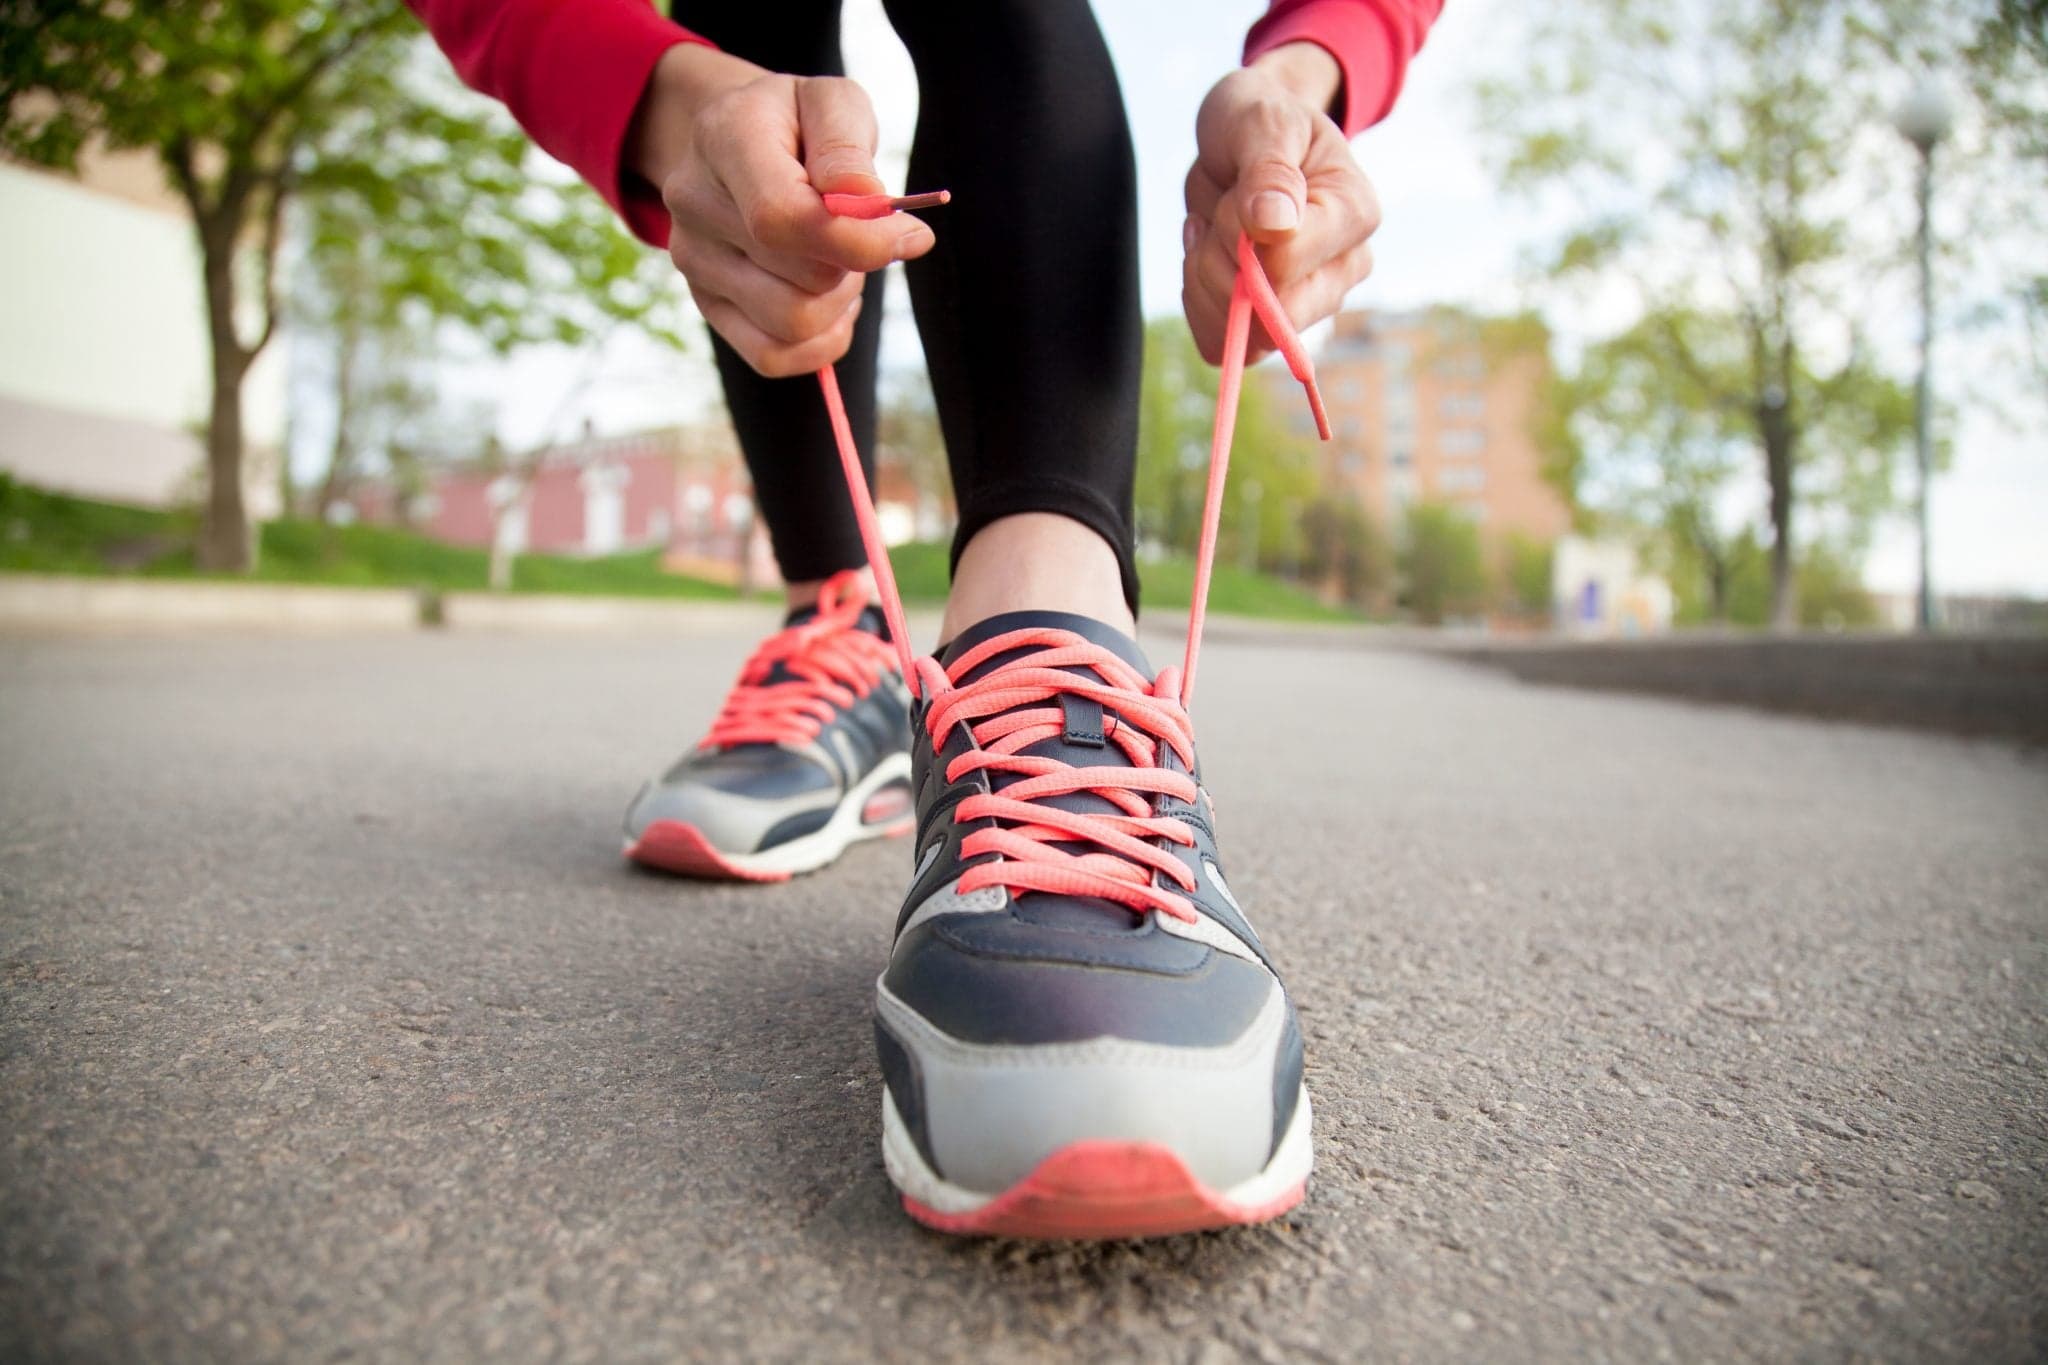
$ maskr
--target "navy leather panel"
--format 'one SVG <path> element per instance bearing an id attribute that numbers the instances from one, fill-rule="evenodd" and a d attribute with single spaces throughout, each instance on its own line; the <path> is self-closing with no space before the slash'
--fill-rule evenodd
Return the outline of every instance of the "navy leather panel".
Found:
<path id="1" fill-rule="evenodd" d="M 942 934 L 963 918 L 1007 918 L 943 916 L 914 928 L 898 942 L 885 978 L 889 991 L 949 1036 L 975 1043 L 1030 1044 L 1076 1042 L 1104 1036 L 1178 1046 L 1219 1046 L 1240 1037 L 1268 998 L 1272 978 L 1256 965 L 1206 948 L 1201 966 L 1181 974 L 967 951 Z"/>
<path id="2" fill-rule="evenodd" d="M 928 1166 L 940 1174 L 930 1141 L 921 1079 L 914 1058 L 877 1018 L 875 1028 L 878 1057 L 884 1080 L 897 1112 Z"/>
<path id="3" fill-rule="evenodd" d="M 834 807 L 822 807 L 789 816 L 767 830 L 754 851 L 759 852 L 814 832 L 828 823 L 834 812 Z"/>
<path id="4" fill-rule="evenodd" d="M 1163 932 L 1149 916 L 1141 920 L 1113 905 L 1106 911 L 1095 910 L 1053 927 L 1015 913 L 947 915 L 931 921 L 939 938 L 962 951 L 982 956 L 1115 968 L 1175 976 L 1189 976 L 1201 970 L 1215 950 L 1209 946 Z"/>
<path id="5" fill-rule="evenodd" d="M 719 751 L 697 751 L 685 756 L 664 775 L 663 781 L 671 783 L 686 779 L 732 794 L 762 800 L 781 799 L 834 786 L 836 775 L 810 760 L 774 745 L 760 744 Z"/>
<path id="6" fill-rule="evenodd" d="M 1273 1098 L 1274 1114 L 1272 1145 L 1268 1155 L 1269 1161 L 1284 1137 L 1298 1102 L 1304 1065 L 1304 1045 L 1293 1006 L 1289 1001 L 1285 1028 L 1276 1057 Z"/>

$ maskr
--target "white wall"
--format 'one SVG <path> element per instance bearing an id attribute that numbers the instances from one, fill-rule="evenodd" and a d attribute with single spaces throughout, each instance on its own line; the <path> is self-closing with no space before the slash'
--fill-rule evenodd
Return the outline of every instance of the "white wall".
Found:
<path id="1" fill-rule="evenodd" d="M 170 491 L 195 488 L 200 447 L 190 432 L 206 415 L 209 403 L 207 335 L 196 242 L 185 218 L 113 197 L 48 173 L 0 163 L 0 400 L 0 466 L 31 483 L 126 501 L 161 502 Z M 283 346 L 274 342 L 244 383 L 245 431 L 251 447 L 278 447 L 284 431 Z M 258 472 L 272 464 L 251 460 L 250 503 L 258 516 L 275 511 L 275 489 Z"/>

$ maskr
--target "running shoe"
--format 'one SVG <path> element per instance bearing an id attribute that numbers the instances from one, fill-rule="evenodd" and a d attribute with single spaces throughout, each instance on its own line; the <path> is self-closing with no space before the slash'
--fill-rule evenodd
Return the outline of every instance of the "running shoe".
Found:
<path id="1" fill-rule="evenodd" d="M 909 790 L 908 692 L 883 619 L 858 572 L 845 572 L 824 583 L 816 606 L 791 613 L 786 626 L 753 652 L 703 742 L 640 791 L 626 814 L 624 856 L 644 866 L 702 878 L 775 881 L 825 866 L 859 840 L 908 833 L 914 822 Z"/>
<path id="2" fill-rule="evenodd" d="M 912 659 L 880 531 L 832 367 L 818 374 L 855 517 L 874 566 L 890 637 L 912 689 L 917 865 L 877 994 L 884 1165 L 912 1217 L 941 1231 L 1051 1238 L 1155 1236 L 1273 1218 L 1300 1202 L 1312 1164 L 1311 1117 L 1296 1013 L 1222 873 L 1212 801 L 1202 787 L 1189 714 L 1235 419 L 1254 314 L 1305 388 L 1322 438 L 1330 434 L 1310 360 L 1247 239 L 1239 238 L 1184 663 L 1154 676 L 1131 638 L 1086 616 L 1015 612 L 974 625 L 935 658 Z"/>
<path id="3" fill-rule="evenodd" d="M 1302 1081 L 1303 1041 L 1285 989 L 1225 880 L 1177 668 L 1154 676 L 1133 640 L 1088 617 L 1034 611 L 991 618 L 956 639 L 938 662 L 922 661 L 912 749 L 921 857 L 876 994 L 885 1166 L 912 1217 L 941 1231 L 1049 1238 L 1145 1237 L 1264 1220 L 1298 1204 L 1311 1166 L 1311 1109 Z"/>

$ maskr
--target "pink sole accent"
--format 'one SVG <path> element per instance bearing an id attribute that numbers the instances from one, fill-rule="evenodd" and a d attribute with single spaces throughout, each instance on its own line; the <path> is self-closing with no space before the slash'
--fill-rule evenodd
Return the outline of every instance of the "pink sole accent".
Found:
<path id="1" fill-rule="evenodd" d="M 1303 1198 L 1306 1182 L 1297 1183 L 1270 1201 L 1254 1205 L 1235 1203 L 1201 1183 L 1172 1150 L 1155 1143 L 1088 1140 L 1073 1143 L 1048 1156 L 1021 1181 L 979 1209 L 963 1213 L 942 1213 L 904 1194 L 903 1207 L 917 1221 L 942 1232 L 1057 1240 L 1094 1240 L 1160 1236 L 1267 1221 L 1295 1207 Z"/>
<path id="2" fill-rule="evenodd" d="M 891 788 L 874 794 L 863 807 L 861 818 L 863 825 L 871 825 L 898 819 L 909 813 L 911 801 L 908 788 Z M 907 826 L 901 831 L 892 830 L 891 834 L 909 831 Z"/>
<path id="3" fill-rule="evenodd" d="M 773 882 L 788 880 L 791 874 L 783 871 L 759 871 L 738 866 L 712 846 L 694 826 L 679 821 L 653 821 L 625 851 L 625 856 L 638 864 L 678 874 L 709 879 Z"/>

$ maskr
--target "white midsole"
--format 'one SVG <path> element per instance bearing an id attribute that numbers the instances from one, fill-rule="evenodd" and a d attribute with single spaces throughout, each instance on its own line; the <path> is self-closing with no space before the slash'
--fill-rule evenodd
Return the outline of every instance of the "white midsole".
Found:
<path id="1" fill-rule="evenodd" d="M 720 854 L 733 867 L 750 872 L 795 874 L 812 871 L 832 861 L 854 842 L 884 836 L 901 821 L 887 821 L 868 826 L 861 818 L 866 802 L 879 790 L 895 781 L 908 782 L 912 772 L 908 751 L 888 755 L 841 800 L 829 821 L 816 830 L 768 850 L 745 854 Z M 628 839 L 626 843 L 629 852 L 634 840 Z"/>
<path id="2" fill-rule="evenodd" d="M 883 1154 L 886 1171 L 897 1189 L 926 1207 L 945 1215 L 977 1212 L 1002 1194 L 983 1193 L 947 1182 L 930 1167 L 902 1121 L 885 1084 L 883 1091 Z M 1310 1099 L 1304 1083 L 1300 1090 L 1289 1128 L 1263 1171 L 1222 1191 L 1219 1197 L 1230 1203 L 1249 1207 L 1267 1205 L 1306 1179 L 1313 1165 L 1312 1120 Z"/>

